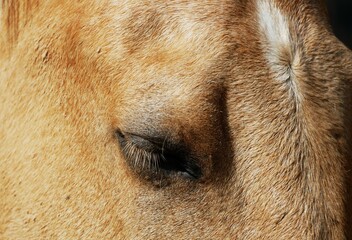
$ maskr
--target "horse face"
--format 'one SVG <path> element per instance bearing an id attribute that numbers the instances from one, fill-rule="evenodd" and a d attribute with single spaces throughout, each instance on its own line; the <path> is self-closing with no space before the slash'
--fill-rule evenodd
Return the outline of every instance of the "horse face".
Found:
<path id="1" fill-rule="evenodd" d="M 7 31 L 2 43 L 0 86 L 1 122 L 1 190 L 0 203 L 4 210 L 0 215 L 0 234 L 6 238 L 28 237 L 32 236 L 74 238 L 158 239 L 169 238 L 249 239 L 306 238 L 336 239 L 343 238 L 348 221 L 348 172 L 351 155 L 351 54 L 331 33 L 321 13 L 323 9 L 319 4 L 300 1 L 262 1 L 243 1 L 150 3 L 138 1 L 116 1 L 100 3 L 32 3 L 23 9 L 4 4 L 3 29 Z"/>

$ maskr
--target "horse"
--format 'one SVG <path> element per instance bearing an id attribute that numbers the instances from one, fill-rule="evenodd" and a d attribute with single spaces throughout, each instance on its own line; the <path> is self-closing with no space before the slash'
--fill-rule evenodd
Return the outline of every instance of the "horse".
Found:
<path id="1" fill-rule="evenodd" d="M 324 3 L 319 0 L 285 0 L 153 1 L 149 0 L 97 1 L 80 1 L 2 0 L 0 7 L 0 239 L 352 239 L 352 52 L 335 37 L 329 24 Z"/>

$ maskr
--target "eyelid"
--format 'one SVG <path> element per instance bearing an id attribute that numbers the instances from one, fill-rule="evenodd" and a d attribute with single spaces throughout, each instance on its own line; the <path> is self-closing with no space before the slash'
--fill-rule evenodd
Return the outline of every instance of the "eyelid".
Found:
<path id="1" fill-rule="evenodd" d="M 127 132 L 123 132 L 117 129 L 115 134 L 118 138 L 120 142 L 130 141 L 131 142 L 136 146 L 145 150 L 155 152 L 163 153 L 167 149 L 171 150 L 175 150 L 179 151 L 181 149 L 180 147 L 176 148 L 174 144 L 170 144 L 167 138 L 162 138 L 146 136 L 141 135 L 134 133 Z"/>
<path id="2" fill-rule="evenodd" d="M 147 151 L 157 152 L 161 152 L 162 151 L 162 147 L 159 147 L 158 144 L 155 143 L 144 137 L 139 136 L 139 135 L 129 133 L 128 136 L 127 140 L 128 140 L 134 144 L 134 145 Z"/>
<path id="3" fill-rule="evenodd" d="M 198 179 L 203 175 L 200 168 L 194 159 L 185 148 L 180 145 L 168 143 L 166 138 L 162 141 L 158 139 L 152 139 L 143 137 L 137 134 L 124 133 L 118 129 L 115 133 L 119 141 L 126 159 L 132 165 L 134 169 L 141 169 L 142 171 L 153 170 L 157 172 L 160 170 L 171 172 L 179 172 L 186 176 L 193 179 Z M 152 166 L 152 168 L 143 169 L 147 160 L 148 162 L 145 166 Z M 142 167 L 137 163 L 142 163 Z"/>

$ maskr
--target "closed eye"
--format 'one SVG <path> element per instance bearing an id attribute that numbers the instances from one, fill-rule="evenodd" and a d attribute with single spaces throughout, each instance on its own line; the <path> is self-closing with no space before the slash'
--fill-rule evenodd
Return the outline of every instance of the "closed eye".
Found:
<path id="1" fill-rule="evenodd" d="M 136 172 L 143 175 L 146 175 L 151 178 L 165 176 L 170 176 L 176 173 L 184 177 L 191 179 L 198 179 L 202 176 L 200 167 L 196 164 L 196 160 L 186 151 L 184 147 L 174 144 L 169 143 L 167 140 L 153 140 L 130 133 L 123 133 L 119 130 L 116 131 L 116 136 L 119 142 L 123 154 L 129 166 Z"/>

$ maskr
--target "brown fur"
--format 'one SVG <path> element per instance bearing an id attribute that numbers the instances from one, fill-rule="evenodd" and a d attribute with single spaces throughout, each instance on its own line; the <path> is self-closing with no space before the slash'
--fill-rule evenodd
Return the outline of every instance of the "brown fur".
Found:
<path id="1" fill-rule="evenodd" d="M 352 53 L 333 36 L 323 15 L 321 1 L 275 1 L 276 7 L 289 19 L 294 51 L 299 54 L 295 65 L 289 52 L 283 55 L 282 63 L 292 65 L 292 77 L 297 84 L 301 100 L 297 100 L 287 88 L 275 79 L 264 54 L 265 46 L 258 26 L 256 0 L 186 1 L 86 1 L 78 2 L 1 0 L 0 77 L 0 239 L 7 239 L 171 239 L 352 239 L 351 231 L 352 113 Z M 175 142 L 183 142 L 199 161 L 204 175 L 198 180 L 191 181 L 172 175 L 165 184 L 156 184 L 137 175 L 127 163 L 114 133 L 116 129 L 145 136 L 168 138 Z"/>

